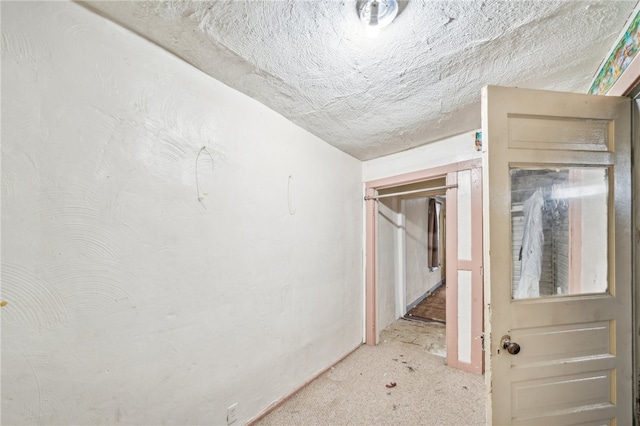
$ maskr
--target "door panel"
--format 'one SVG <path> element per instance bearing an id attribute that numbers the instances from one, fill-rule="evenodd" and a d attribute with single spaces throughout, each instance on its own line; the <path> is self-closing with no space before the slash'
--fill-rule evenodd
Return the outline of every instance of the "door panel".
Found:
<path id="1" fill-rule="evenodd" d="M 607 142 L 612 141 L 609 137 L 610 124 L 609 120 L 596 119 L 590 120 L 561 117 L 541 117 L 516 114 L 510 114 L 508 118 L 509 133 L 509 148 L 520 149 L 551 150 L 573 150 L 608 151 Z"/>
<path id="2" fill-rule="evenodd" d="M 488 424 L 630 424 L 632 416 L 631 352 L 630 129 L 630 99 L 495 87 L 485 87 L 483 91 L 484 256 L 485 266 L 487 417 Z M 505 340 L 519 345 L 503 345 Z"/>
<path id="3" fill-rule="evenodd" d="M 512 359 L 512 367 L 534 367 L 538 368 L 556 366 L 571 362 L 577 362 L 587 359 L 603 359 L 612 357 L 611 339 L 612 335 L 612 322 L 593 322 L 591 323 L 569 324 L 556 326 L 523 328 L 511 333 L 512 339 L 528 349 Z M 563 345 L 567 345 L 571 350 L 564 350 Z"/>

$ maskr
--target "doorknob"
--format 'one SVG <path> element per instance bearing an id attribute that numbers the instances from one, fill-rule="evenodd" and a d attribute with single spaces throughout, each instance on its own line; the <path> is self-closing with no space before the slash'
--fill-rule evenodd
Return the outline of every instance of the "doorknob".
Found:
<path id="1" fill-rule="evenodd" d="M 513 355 L 517 355 L 520 351 L 520 346 L 518 343 L 514 342 L 511 341 L 511 337 L 508 335 L 504 335 L 501 340 L 500 344 L 501 348 L 507 350 L 507 352 Z"/>

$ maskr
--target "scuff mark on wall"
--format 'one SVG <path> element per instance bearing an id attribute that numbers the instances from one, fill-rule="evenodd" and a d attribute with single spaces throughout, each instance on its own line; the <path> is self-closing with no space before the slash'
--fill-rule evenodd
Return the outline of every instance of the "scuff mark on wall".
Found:
<path id="1" fill-rule="evenodd" d="M 287 203 L 288 207 L 289 215 L 292 216 L 296 214 L 295 190 L 293 179 L 293 175 L 289 175 L 287 181 Z"/>
<path id="2" fill-rule="evenodd" d="M 204 203 L 204 197 L 208 195 L 208 193 L 204 191 L 201 191 L 200 187 L 199 176 L 198 161 L 203 153 L 210 158 L 211 166 L 211 172 L 215 171 L 214 170 L 214 161 L 213 157 L 207 149 L 204 145 L 198 152 L 195 162 L 195 177 L 196 185 L 197 199 L 206 210 L 206 206 Z"/>

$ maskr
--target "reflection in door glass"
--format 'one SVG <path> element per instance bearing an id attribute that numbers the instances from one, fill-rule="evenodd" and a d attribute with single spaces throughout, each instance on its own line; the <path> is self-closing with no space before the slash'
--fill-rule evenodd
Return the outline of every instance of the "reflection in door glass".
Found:
<path id="1" fill-rule="evenodd" d="M 555 295 L 598 293 L 606 292 L 608 288 L 608 198 L 609 194 L 608 169 L 601 167 L 582 167 L 583 168 L 535 169 L 513 168 L 509 171 L 511 175 L 511 231 L 513 259 L 512 264 L 512 295 L 514 299 L 532 298 Z"/>

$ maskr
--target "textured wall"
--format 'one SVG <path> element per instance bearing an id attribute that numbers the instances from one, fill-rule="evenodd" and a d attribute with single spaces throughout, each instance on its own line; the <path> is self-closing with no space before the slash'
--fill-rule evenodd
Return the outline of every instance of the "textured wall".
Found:
<path id="1" fill-rule="evenodd" d="M 2 299 L 8 302 L 2 309 L 2 424 L 225 424 L 227 406 L 237 401 L 239 425 L 358 345 L 362 339 L 362 210 L 360 162 L 330 146 L 260 104 L 219 83 L 161 49 L 73 3 L 2 3 Z"/>

